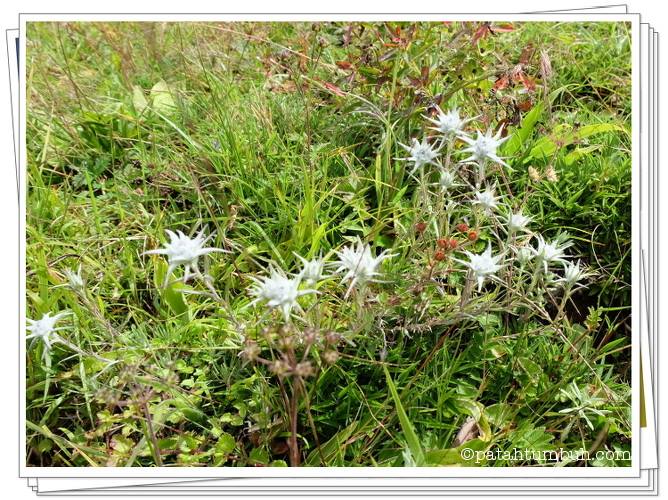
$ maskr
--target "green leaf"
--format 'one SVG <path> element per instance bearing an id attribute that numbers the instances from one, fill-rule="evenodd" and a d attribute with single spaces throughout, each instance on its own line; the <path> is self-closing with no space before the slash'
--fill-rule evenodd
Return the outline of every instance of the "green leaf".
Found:
<path id="1" fill-rule="evenodd" d="M 467 399 L 463 398 L 459 398 L 454 401 L 455 406 L 460 412 L 473 417 L 477 422 L 480 420 L 484 407 L 481 403 Z"/>
<path id="2" fill-rule="evenodd" d="M 249 458 L 250 462 L 254 463 L 267 465 L 269 462 L 269 455 L 267 451 L 261 448 L 255 448 L 249 453 Z"/>
<path id="3" fill-rule="evenodd" d="M 134 108 L 138 115 L 141 115 L 148 106 L 148 102 L 141 87 L 135 85 L 133 88 L 132 101 Z"/>
<path id="4" fill-rule="evenodd" d="M 522 369 L 529 377 L 533 383 L 538 383 L 538 382 L 543 371 L 542 369 L 537 363 L 530 359 L 525 357 L 521 357 L 516 360 L 518 364 Z"/>
<path id="5" fill-rule="evenodd" d="M 598 124 L 587 125 L 574 130 L 572 126 L 568 124 L 561 124 L 556 127 L 551 135 L 541 138 L 532 149 L 530 155 L 529 159 L 542 159 L 547 158 L 553 155 L 563 148 L 588 137 L 598 134 L 608 132 L 629 132 L 623 127 L 613 123 L 602 123 Z"/>
<path id="6" fill-rule="evenodd" d="M 503 427 L 509 424 L 512 420 L 512 407 L 505 403 L 496 403 L 485 408 L 484 412 L 489 422 L 490 422 L 495 426 L 499 428 Z"/>
<path id="7" fill-rule="evenodd" d="M 233 452 L 236 446 L 236 441 L 233 436 L 228 433 L 224 432 L 220 436 L 215 446 L 215 453 L 227 455 Z"/>
<path id="8" fill-rule="evenodd" d="M 453 448 L 427 451 L 425 455 L 425 462 L 427 466 L 484 466 L 487 460 L 484 454 L 490 444 L 478 438 L 475 438 L 457 447 Z"/>
<path id="9" fill-rule="evenodd" d="M 502 150 L 504 156 L 507 155 L 512 155 L 521 149 L 521 148 L 531 136 L 536 124 L 541 117 L 543 112 L 543 103 L 537 103 L 525 116 L 520 127 L 518 128 L 504 146 Z"/>
<path id="10" fill-rule="evenodd" d="M 176 105 L 170 88 L 164 80 L 160 80 L 151 89 L 150 94 L 153 110 L 160 114 L 169 115 L 173 113 L 176 109 Z"/>
<path id="11" fill-rule="evenodd" d="M 189 288 L 188 286 L 180 282 L 175 282 L 164 289 L 163 298 L 175 315 L 180 315 L 188 312 L 188 306 L 184 299 L 182 291 Z"/>
<path id="12" fill-rule="evenodd" d="M 337 433 L 324 444 L 320 448 L 320 452 L 316 449 L 311 452 L 305 460 L 304 465 L 313 466 L 321 465 L 322 466 L 327 465 L 338 456 L 342 457 L 345 450 L 345 443 L 357 429 L 359 424 L 356 420 L 353 423 Z M 321 453 L 324 458 L 325 464 L 321 464 Z"/>
<path id="13" fill-rule="evenodd" d="M 417 465 L 420 466 L 424 465 L 424 453 L 420 442 L 412 424 L 408 418 L 402 404 L 398 393 L 386 366 L 383 366 L 386 377 L 387 384 L 394 402 L 399 420 L 410 451 Z"/>
<path id="14" fill-rule="evenodd" d="M 120 434 L 115 434 L 111 439 L 111 447 L 117 452 L 122 455 L 128 454 L 134 447 L 135 443 L 130 439 Z"/>
<path id="15" fill-rule="evenodd" d="M 603 147 L 597 144 L 585 147 L 577 148 L 565 155 L 564 159 L 564 163 L 568 166 L 570 166 L 581 158 L 587 155 L 592 152 L 599 150 Z"/>

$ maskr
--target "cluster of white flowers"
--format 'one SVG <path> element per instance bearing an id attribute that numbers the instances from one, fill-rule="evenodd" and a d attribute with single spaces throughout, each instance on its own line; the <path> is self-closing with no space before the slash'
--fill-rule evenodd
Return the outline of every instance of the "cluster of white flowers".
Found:
<path id="1" fill-rule="evenodd" d="M 328 277 L 323 273 L 327 266 L 334 268 L 333 274 L 342 275 L 341 283 L 350 283 L 345 295 L 346 299 L 354 287 L 360 288 L 370 282 L 375 282 L 380 274 L 379 267 L 383 261 L 394 256 L 386 250 L 380 253 L 377 257 L 373 256 L 370 245 L 364 243 L 359 239 L 335 253 L 339 259 L 329 263 L 320 257 L 310 261 L 298 255 L 297 256 L 302 263 L 302 268 L 300 272 L 291 277 L 283 271 L 271 267 L 269 276 L 255 277 L 251 278 L 255 283 L 255 287 L 251 290 L 251 294 L 256 297 L 249 305 L 253 305 L 263 300 L 268 308 L 280 307 L 284 315 L 285 321 L 289 320 L 292 309 L 301 310 L 297 299 L 304 295 L 317 292 L 314 288 L 301 288 L 302 282 L 309 286 L 317 286 L 318 282 Z"/>
<path id="2" fill-rule="evenodd" d="M 534 260 L 535 271 L 544 273 L 545 281 L 561 282 L 569 291 L 590 274 L 577 263 L 568 262 L 565 250 L 573 244 L 561 237 L 548 242 L 540 235 L 535 236 L 537 242 L 535 247 L 526 243 L 533 236 L 528 225 L 533 221 L 520 210 L 506 212 L 505 221 L 498 218 L 501 197 L 495 194 L 495 186 L 480 190 L 486 163 L 490 161 L 509 167 L 497 150 L 509 137 L 502 138 L 502 126 L 494 135 L 491 128 L 484 134 L 477 130 L 477 138 L 470 137 L 464 126 L 476 118 L 462 118 L 456 107 L 446 113 L 436 106 L 437 114 L 435 118 L 425 117 L 433 126 L 429 128 L 440 134 L 440 141 L 431 141 L 425 137 L 422 141 L 412 138 L 410 146 L 399 143 L 408 153 L 409 157 L 399 158 L 412 164 L 411 175 L 429 165 L 438 167 L 439 185 L 443 194 L 459 186 L 455 172 L 447 165 L 441 165 L 438 160 L 441 148 L 446 145 L 451 149 L 457 139 L 468 145 L 459 152 L 471 154 L 461 162 L 479 165 L 478 180 L 471 202 L 484 215 L 502 224 L 509 237 L 510 246 L 493 256 L 491 242 L 481 254 L 463 251 L 468 260 L 452 259 L 468 269 L 480 292 L 486 281 L 500 281 L 497 274 L 507 264 L 502 260 L 513 249 L 515 258 L 522 269 Z M 329 277 L 325 271 L 329 267 L 334 275 L 340 275 L 342 284 L 349 284 L 344 298 L 348 297 L 353 289 L 359 289 L 371 282 L 379 282 L 381 262 L 396 256 L 385 249 L 375 257 L 370 246 L 358 238 L 350 244 L 335 252 L 337 259 L 329 263 L 321 256 L 309 260 L 295 253 L 302 266 L 298 273 L 290 274 L 270 264 L 266 275 L 252 277 L 253 284 L 249 291 L 253 299 L 248 306 L 263 302 L 268 308 L 281 310 L 285 322 L 290 320 L 293 310 L 302 311 L 299 301 L 300 297 L 316 293 L 320 282 Z M 199 259 L 215 252 L 229 252 L 223 249 L 205 246 L 215 235 L 204 236 L 204 229 L 191 238 L 181 231 L 166 230 L 169 240 L 164 247 L 143 252 L 147 255 L 156 254 L 166 256 L 168 265 L 164 281 L 165 287 L 178 267 L 185 267 L 180 281 L 186 283 L 192 276 L 201 279 L 217 297 L 210 278 L 202 273 L 199 267 Z M 39 320 L 28 320 L 29 339 L 40 339 L 44 345 L 44 357 L 48 357 L 53 343 L 58 341 L 56 322 L 70 313 L 62 312 L 52 316 L 49 312 Z M 65 269 L 66 285 L 81 295 L 86 291 L 80 268 L 76 271 Z M 562 264 L 564 271 L 563 277 L 557 279 L 549 270 L 556 264 Z M 445 206 L 452 210 L 454 201 L 450 200 Z M 472 240 L 477 239 L 477 231 L 472 231 L 473 235 Z M 515 246 L 518 238 L 524 242 Z"/>
<path id="3" fill-rule="evenodd" d="M 538 234 L 536 247 L 525 245 L 514 246 L 517 239 L 526 240 L 522 235 L 531 232 L 529 228 L 532 218 L 523 214 L 521 210 L 506 212 L 505 220 L 499 219 L 496 214 L 501 208 L 501 197 L 496 195 L 496 188 L 488 186 L 483 190 L 480 186 L 485 178 L 485 168 L 489 161 L 510 168 L 509 164 L 499 154 L 499 147 L 508 140 L 510 136 L 503 137 L 503 127 L 499 127 L 495 133 L 491 127 L 484 134 L 478 129 L 476 137 L 470 136 L 464 126 L 476 118 L 462 118 L 458 109 L 454 107 L 446 113 L 436 106 L 436 117 L 424 116 L 431 125 L 429 129 L 440 134 L 440 147 L 431 147 L 429 138 L 424 138 L 421 142 L 413 138 L 411 147 L 398 143 L 408 152 L 409 156 L 401 159 L 413 164 L 411 175 L 417 170 L 428 165 L 436 165 L 440 171 L 438 185 L 444 194 L 459 186 L 456 175 L 449 165 L 439 165 L 439 152 L 445 144 L 452 148 L 458 138 L 466 146 L 458 151 L 469 154 L 461 163 L 472 163 L 478 166 L 476 189 L 472 194 L 471 204 L 480 210 L 480 213 L 501 223 L 509 237 L 510 244 L 515 250 L 515 257 L 522 268 L 533 259 L 545 276 L 545 282 L 553 278 L 571 288 L 589 274 L 580 269 L 580 263 L 574 264 L 569 263 L 564 252 L 572 243 L 558 239 L 548 242 Z M 490 243 L 486 250 L 478 255 L 465 251 L 468 261 L 453 259 L 459 263 L 464 265 L 470 270 L 479 291 L 487 280 L 498 281 L 497 273 L 504 267 L 503 256 L 509 253 L 507 249 L 496 255 L 492 255 L 492 248 Z M 557 279 L 549 270 L 555 263 L 561 263 L 564 267 L 564 277 Z M 448 159 L 454 150 L 449 150 Z M 448 208 L 454 206 L 450 201 Z M 340 259 L 345 260 L 344 254 Z"/>
<path id="4" fill-rule="evenodd" d="M 455 178 L 453 174 L 447 170 L 448 166 L 441 167 L 437 161 L 442 146 L 447 143 L 452 144 L 457 138 L 462 141 L 468 146 L 460 151 L 471 155 L 462 161 L 462 163 L 475 163 L 479 168 L 478 185 L 483 181 L 486 163 L 490 161 L 510 167 L 498 154 L 498 149 L 509 137 L 502 138 L 503 127 L 500 127 L 494 135 L 491 128 L 484 134 L 477 129 L 477 138 L 472 138 L 465 129 L 465 125 L 477 118 L 462 118 L 456 106 L 446 113 L 440 107 L 436 106 L 436 118 L 424 116 L 433 125 L 430 129 L 440 134 L 440 147 L 433 147 L 425 136 L 421 141 L 412 137 L 410 146 L 400 143 L 398 144 L 408 152 L 408 157 L 398 159 L 412 163 L 412 168 L 409 173 L 411 175 L 427 165 L 432 165 L 442 168 L 439 185 L 446 191 L 454 185 Z"/>

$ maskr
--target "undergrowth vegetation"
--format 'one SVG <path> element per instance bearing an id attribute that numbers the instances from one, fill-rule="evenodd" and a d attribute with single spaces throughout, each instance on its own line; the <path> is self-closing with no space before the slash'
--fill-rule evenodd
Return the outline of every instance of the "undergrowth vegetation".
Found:
<path id="1" fill-rule="evenodd" d="M 26 404 L 28 465 L 40 466 L 328 466 L 553 465 L 627 466 L 628 459 L 578 459 L 577 452 L 630 451 L 631 158 L 630 27 L 621 23 L 336 23 L 29 23 L 27 35 L 27 283 Z M 550 453 L 549 459 L 470 458 L 463 450 L 527 450 Z"/>

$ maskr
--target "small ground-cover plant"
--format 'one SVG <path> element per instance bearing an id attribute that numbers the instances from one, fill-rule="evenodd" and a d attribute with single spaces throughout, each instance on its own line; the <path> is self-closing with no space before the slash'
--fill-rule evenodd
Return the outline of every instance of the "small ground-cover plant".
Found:
<path id="1" fill-rule="evenodd" d="M 28 463 L 34 465 L 485 465 L 465 460 L 459 449 L 622 450 L 630 447 L 629 307 L 630 195 L 628 32 L 626 25 L 606 23 L 556 25 L 468 23 L 125 25 L 74 24 L 29 25 L 32 78 L 29 85 L 28 272 L 29 335 L 27 366 Z M 501 458 L 486 465 L 546 465 L 532 460 L 509 463 Z M 51 59 L 62 78 L 54 83 L 44 67 Z M 572 62 L 570 47 L 580 43 L 586 53 Z M 134 36 L 146 41 L 142 50 L 128 43 Z"/>

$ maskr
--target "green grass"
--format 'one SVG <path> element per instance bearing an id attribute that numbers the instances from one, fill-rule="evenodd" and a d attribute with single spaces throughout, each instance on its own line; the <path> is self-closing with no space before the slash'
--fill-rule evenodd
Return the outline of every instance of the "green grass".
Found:
<path id="1" fill-rule="evenodd" d="M 619 23 L 524 23 L 471 42 L 478 25 L 433 23 L 345 24 L 30 23 L 27 35 L 28 156 L 27 231 L 27 315 L 37 320 L 46 311 L 73 311 L 60 334 L 81 351 L 55 344 L 48 369 L 37 346 L 27 351 L 27 446 L 29 466 L 283 465 L 291 461 L 291 421 L 296 422 L 299 462 L 312 466 L 493 465 L 555 465 L 534 460 L 467 463 L 452 442 L 469 416 L 477 422 L 478 435 L 463 445 L 478 450 L 630 450 L 631 169 L 630 27 Z M 551 238 L 566 231 L 574 243 L 568 254 L 580 257 L 593 274 L 559 315 L 560 291 L 533 299 L 522 272 L 507 278 L 512 287 L 490 286 L 464 301 L 465 275 L 449 258 L 435 262 L 436 239 L 451 236 L 476 254 L 499 241 L 495 221 L 473 214 L 465 201 L 471 194 L 463 188 L 448 198 L 433 197 L 435 212 L 429 212 L 419 183 L 409 176 L 399 144 L 423 135 L 424 115 L 435 102 L 445 109 L 455 105 L 481 129 L 503 123 L 514 137 L 500 150 L 514 170 L 489 170 L 509 205 L 533 217 L 532 229 Z M 330 257 L 355 236 L 398 255 L 383 264 L 383 281 L 349 299 L 334 277 L 322 284 L 322 294 L 301 299 L 306 312 L 291 328 L 336 331 L 354 342 L 338 344 L 339 360 L 330 366 L 314 350 L 315 377 L 281 380 L 260 364 L 246 363 L 238 355 L 246 339 L 258 339 L 266 356 L 278 354 L 281 317 L 248 305 L 250 278 L 272 264 L 294 273 L 301 265 L 295 255 Z M 164 244 L 166 230 L 204 228 L 217 233 L 210 245 L 232 251 L 206 259 L 221 301 L 161 286 L 167 266 L 163 258 L 141 254 Z M 519 82 L 495 92 L 495 82 L 521 61 L 536 90 L 525 94 Z M 64 270 L 82 265 L 87 291 L 79 295 L 65 285 Z M 592 398 L 585 414 L 568 411 L 579 405 L 572 382 Z M 465 220 L 480 233 L 472 244 L 454 227 Z M 553 76 L 541 78 L 541 50 L 550 56 Z M 630 465 L 620 461 L 586 460 L 587 465 Z M 203 290 L 192 282 L 180 288 Z M 451 198 L 458 208 L 443 209 Z"/>

